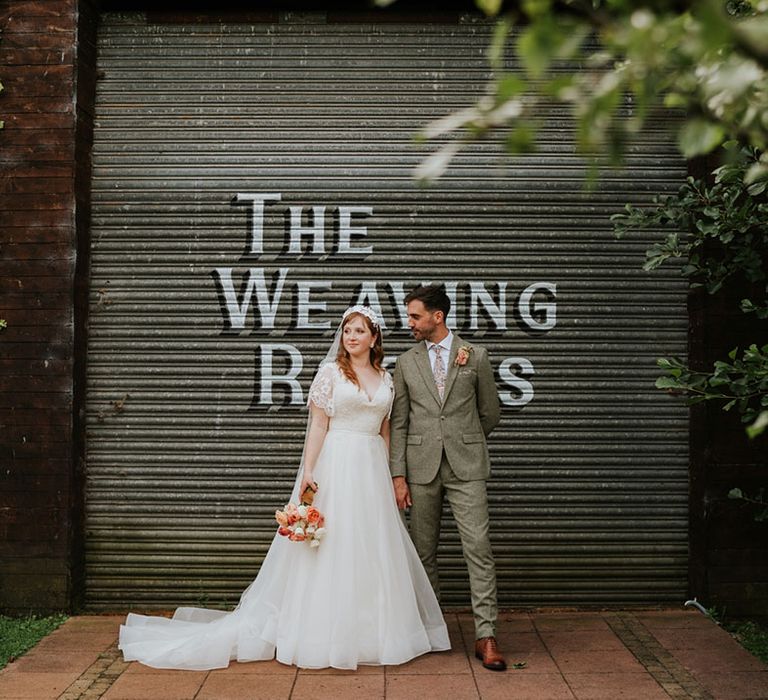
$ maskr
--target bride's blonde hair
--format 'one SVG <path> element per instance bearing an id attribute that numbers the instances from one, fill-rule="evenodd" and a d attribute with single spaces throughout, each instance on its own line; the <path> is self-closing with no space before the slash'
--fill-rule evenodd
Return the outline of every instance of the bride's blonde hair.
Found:
<path id="1" fill-rule="evenodd" d="M 383 371 L 383 362 L 384 356 L 381 332 L 367 316 L 358 312 L 351 312 L 343 320 L 341 329 L 342 333 L 347 324 L 356 318 L 361 318 L 373 335 L 374 337 L 374 345 L 370 350 L 369 354 L 371 365 L 379 372 Z M 356 374 L 352 366 L 349 354 L 343 344 L 343 339 L 340 344 L 336 359 L 336 362 L 346 378 L 360 388 L 360 385 Z"/>

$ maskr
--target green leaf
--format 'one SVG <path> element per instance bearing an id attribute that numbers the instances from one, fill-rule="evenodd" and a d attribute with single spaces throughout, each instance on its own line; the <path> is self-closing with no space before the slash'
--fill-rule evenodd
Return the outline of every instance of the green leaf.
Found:
<path id="1" fill-rule="evenodd" d="M 750 196 L 756 197 L 766 191 L 768 187 L 768 181 L 762 181 L 760 182 L 754 183 L 748 186 L 747 190 Z"/>
<path id="2" fill-rule="evenodd" d="M 539 79 L 546 71 L 552 61 L 556 58 L 569 37 L 572 25 L 565 26 L 557 22 L 552 16 L 546 16 L 531 23 L 521 34 L 517 42 L 517 52 L 529 75 Z"/>
<path id="3" fill-rule="evenodd" d="M 496 94 L 498 102 L 503 102 L 524 92 L 527 87 L 527 83 L 519 77 L 512 75 L 507 75 L 498 80 L 496 84 Z"/>
<path id="4" fill-rule="evenodd" d="M 535 131 L 531 128 L 522 124 L 518 124 L 510 133 L 506 140 L 506 148 L 508 152 L 515 154 L 531 152 L 534 148 L 535 144 Z"/>
<path id="5" fill-rule="evenodd" d="M 664 376 L 657 378 L 655 384 L 656 388 L 663 389 L 675 389 L 680 388 L 678 381 L 671 377 Z"/>
<path id="6" fill-rule="evenodd" d="M 511 18 L 506 17 L 495 24 L 492 40 L 488 49 L 488 58 L 491 65 L 495 70 L 500 70 L 503 66 L 503 62 L 506 44 L 510 32 L 513 25 Z"/>
<path id="7" fill-rule="evenodd" d="M 761 412 L 753 423 L 746 428 L 746 432 L 750 439 L 753 439 L 763 433 L 768 426 L 768 410 Z"/>
<path id="8" fill-rule="evenodd" d="M 763 162 L 762 159 L 759 161 L 754 163 L 749 167 L 744 176 L 744 184 L 751 184 L 768 177 L 768 162 Z"/>
<path id="9" fill-rule="evenodd" d="M 684 156 L 690 158 L 708 153 L 720 144 L 726 136 L 726 132 L 721 125 L 702 118 L 695 118 L 686 122 L 681 129 L 678 136 L 678 145 Z"/>
<path id="10" fill-rule="evenodd" d="M 680 94 L 676 93 L 667 93 L 664 98 L 664 105 L 671 109 L 675 108 L 679 108 L 687 106 L 689 99 Z"/>
<path id="11" fill-rule="evenodd" d="M 476 6 L 488 16 L 493 16 L 497 15 L 500 9 L 502 4 L 502 0 L 475 0 Z"/>
<path id="12" fill-rule="evenodd" d="M 522 5 L 523 10 L 528 17 L 532 19 L 540 17 L 547 14 L 551 10 L 552 0 L 523 0 Z"/>
<path id="13" fill-rule="evenodd" d="M 742 499 L 743 497 L 743 492 L 738 488 L 732 488 L 728 493 L 728 498 L 731 499 Z"/>
<path id="14" fill-rule="evenodd" d="M 546 42 L 546 38 L 537 27 L 536 25 L 531 25 L 523 31 L 518 40 L 517 45 L 517 52 L 525 67 L 529 75 L 538 78 L 545 72 L 552 58 L 552 53 Z"/>

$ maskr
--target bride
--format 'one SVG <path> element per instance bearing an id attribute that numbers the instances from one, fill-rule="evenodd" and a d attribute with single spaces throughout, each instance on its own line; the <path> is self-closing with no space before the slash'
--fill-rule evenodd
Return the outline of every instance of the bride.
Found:
<path id="1" fill-rule="evenodd" d="M 273 660 L 306 668 L 355 669 L 358 664 L 401 664 L 423 653 L 450 649 L 446 626 L 434 593 L 398 511 L 388 467 L 389 413 L 393 398 L 392 379 L 382 367 L 383 354 L 380 322 L 370 307 L 354 306 L 344 312 L 335 339 L 311 386 L 309 396 L 310 415 L 302 464 L 291 498 L 294 503 L 307 487 L 316 491 L 313 505 L 324 514 L 326 534 L 317 548 L 305 542 L 293 542 L 276 534 L 257 576 L 231 612 L 188 607 L 178 608 L 171 619 L 130 614 L 120 628 L 119 645 L 126 661 L 136 660 L 157 668 L 206 670 L 227 667 L 230 661 Z"/>

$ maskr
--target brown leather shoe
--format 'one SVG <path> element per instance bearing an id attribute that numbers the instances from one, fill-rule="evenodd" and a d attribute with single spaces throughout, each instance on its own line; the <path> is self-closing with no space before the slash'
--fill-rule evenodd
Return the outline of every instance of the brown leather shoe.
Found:
<path id="1" fill-rule="evenodd" d="M 475 646 L 475 654 L 477 658 L 481 660 L 484 667 L 490 670 L 499 671 L 503 671 L 507 669 L 506 661 L 498 649 L 495 637 L 486 637 L 477 640 Z"/>

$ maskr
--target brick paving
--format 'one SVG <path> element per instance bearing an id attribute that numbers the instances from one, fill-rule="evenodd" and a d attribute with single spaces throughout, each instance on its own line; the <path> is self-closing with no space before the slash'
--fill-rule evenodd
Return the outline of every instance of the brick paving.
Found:
<path id="1" fill-rule="evenodd" d="M 505 673 L 486 671 L 473 656 L 473 625 L 469 613 L 446 614 L 453 650 L 427 655 L 400 666 L 362 667 L 354 672 L 331 669 L 309 671 L 272 662 L 232 663 L 227 669 L 204 672 L 158 670 L 123 661 L 116 642 L 121 616 L 81 616 L 73 618 L 0 673 L 0 699 L 5 700 L 284 700 L 408 699 L 493 700 L 643 700 L 692 698 L 698 700 L 768 700 L 768 668 L 700 612 L 683 610 L 579 611 L 510 612 L 500 615 L 498 637 L 511 668 Z"/>

